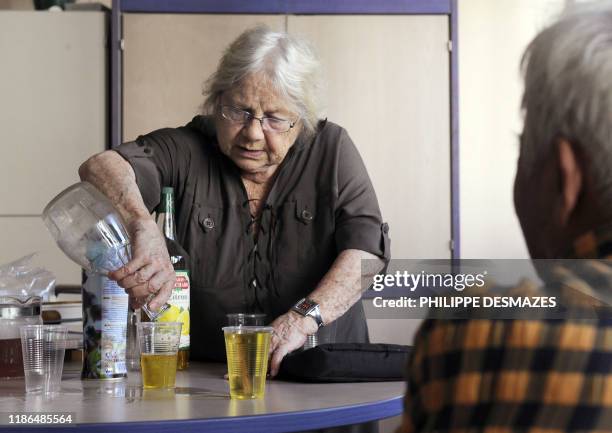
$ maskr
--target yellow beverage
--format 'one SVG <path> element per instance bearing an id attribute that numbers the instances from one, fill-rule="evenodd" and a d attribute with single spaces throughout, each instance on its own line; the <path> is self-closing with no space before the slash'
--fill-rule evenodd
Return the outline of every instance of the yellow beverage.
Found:
<path id="1" fill-rule="evenodd" d="M 179 349 L 177 359 L 177 369 L 180 370 L 185 370 L 189 365 L 189 349 L 183 350 L 184 349 Z"/>
<path id="2" fill-rule="evenodd" d="M 158 322 L 179 322 L 183 323 L 179 349 L 177 360 L 177 370 L 184 370 L 188 368 L 189 362 L 189 340 L 190 322 L 189 309 L 181 310 L 181 308 L 171 304 L 171 306 L 162 314 L 157 319 Z M 172 298 L 168 301 L 171 302 Z"/>
<path id="3" fill-rule="evenodd" d="M 233 327 L 237 332 L 225 331 L 225 339 L 230 389 L 230 397 L 237 399 L 255 399 L 264 397 L 268 359 L 268 355 L 271 333 L 267 331 L 246 331 L 244 327 Z"/>
<path id="4" fill-rule="evenodd" d="M 177 353 L 172 354 L 141 354 L 141 371 L 144 388 L 173 388 L 175 384 L 177 364 Z"/>

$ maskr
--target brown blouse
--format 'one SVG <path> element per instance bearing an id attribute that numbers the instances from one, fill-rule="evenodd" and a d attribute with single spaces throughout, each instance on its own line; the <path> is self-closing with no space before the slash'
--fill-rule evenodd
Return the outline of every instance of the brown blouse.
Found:
<path id="1" fill-rule="evenodd" d="M 223 360 L 225 356 L 222 328 L 225 324 L 225 314 L 232 312 L 265 312 L 269 322 L 288 311 L 298 300 L 312 292 L 342 249 L 360 249 L 389 260 L 388 226 L 382 220 L 375 193 L 360 155 L 344 129 L 330 122 L 320 121 L 315 136 L 300 135 L 279 167 L 277 176 L 261 213 L 257 239 L 252 234 L 248 198 L 238 169 L 233 162 L 218 150 L 212 117 L 197 116 L 185 127 L 158 130 L 115 148 L 134 168 L 138 185 L 148 210 L 153 211 L 158 206 L 162 186 L 174 186 L 176 199 L 177 240 L 187 252 L 191 275 L 191 354 L 193 359 Z M 340 318 L 322 329 L 324 336 L 336 342 L 363 342 L 368 340 L 363 308 L 360 301 Z"/>

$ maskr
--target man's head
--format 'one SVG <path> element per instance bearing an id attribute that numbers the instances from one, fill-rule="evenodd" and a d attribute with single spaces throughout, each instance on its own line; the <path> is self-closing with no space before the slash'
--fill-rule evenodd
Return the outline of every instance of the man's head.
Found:
<path id="1" fill-rule="evenodd" d="M 524 56 L 522 65 L 525 79 L 525 89 L 523 97 L 524 123 L 515 186 L 515 205 L 532 258 L 558 258 L 568 252 L 575 237 L 607 222 L 612 223 L 612 2 L 606 1 L 588 5 L 566 12 L 557 22 L 540 33 L 530 44 Z"/>

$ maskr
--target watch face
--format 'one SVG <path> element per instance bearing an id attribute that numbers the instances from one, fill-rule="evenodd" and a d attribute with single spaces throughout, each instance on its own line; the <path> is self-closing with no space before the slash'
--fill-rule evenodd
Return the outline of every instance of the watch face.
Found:
<path id="1" fill-rule="evenodd" d="M 309 311 L 317 305 L 315 303 L 308 300 L 305 300 L 301 302 L 298 307 L 299 308 L 304 311 L 308 312 Z"/>

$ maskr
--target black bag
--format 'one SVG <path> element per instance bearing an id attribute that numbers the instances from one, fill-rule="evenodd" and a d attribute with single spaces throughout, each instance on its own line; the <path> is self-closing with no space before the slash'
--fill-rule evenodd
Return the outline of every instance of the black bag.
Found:
<path id="1" fill-rule="evenodd" d="M 351 343 L 336 343 L 334 344 L 322 344 L 311 349 L 294 352 L 284 357 L 279 370 L 278 378 L 282 379 L 304 382 L 358 382 L 391 381 L 405 380 L 404 374 L 412 348 L 408 346 L 389 344 Z"/>

